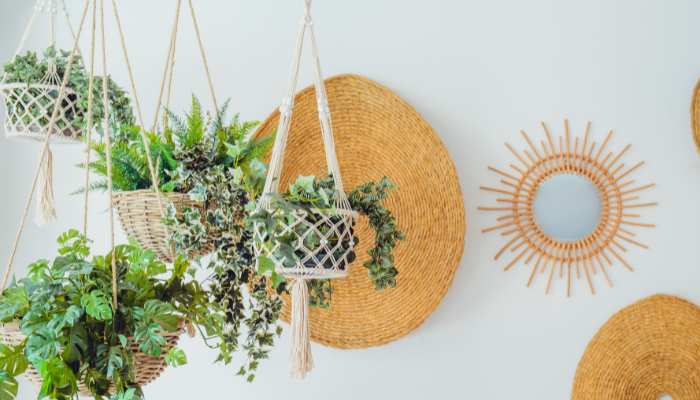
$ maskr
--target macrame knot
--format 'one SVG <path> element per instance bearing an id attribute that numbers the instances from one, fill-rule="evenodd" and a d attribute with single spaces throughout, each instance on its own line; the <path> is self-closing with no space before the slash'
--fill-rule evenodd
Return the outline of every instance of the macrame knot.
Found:
<path id="1" fill-rule="evenodd" d="M 56 211 L 54 203 L 53 176 L 53 158 L 51 149 L 47 147 L 47 150 L 45 156 L 42 161 L 42 165 L 40 171 L 40 180 L 43 185 L 37 198 L 37 207 L 35 221 L 37 225 L 41 226 L 56 220 Z"/>
<path id="2" fill-rule="evenodd" d="M 329 115 L 330 111 L 328 103 L 322 99 L 317 100 L 317 108 L 319 113 L 325 115 Z"/>
<path id="3" fill-rule="evenodd" d="M 292 114 L 291 113 L 293 108 L 293 102 L 288 99 L 284 99 L 281 104 L 279 108 L 279 110 L 280 114 L 286 117 L 287 117 Z"/>
<path id="4" fill-rule="evenodd" d="M 292 378 L 303 379 L 313 368 L 313 358 L 311 350 L 310 335 L 308 316 L 308 301 L 309 297 L 306 279 L 298 278 L 294 278 L 291 289 L 292 305 L 291 330 L 293 338 L 293 342 L 290 357 L 291 365 L 290 374 Z"/>

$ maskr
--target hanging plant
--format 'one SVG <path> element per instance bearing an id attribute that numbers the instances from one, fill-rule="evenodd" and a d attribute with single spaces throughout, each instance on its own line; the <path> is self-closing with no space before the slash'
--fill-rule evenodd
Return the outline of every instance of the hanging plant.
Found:
<path id="1" fill-rule="evenodd" d="M 352 246 L 360 241 L 354 234 L 354 229 L 350 228 L 347 235 L 339 235 L 341 221 L 335 214 L 335 206 L 332 199 L 336 198 L 336 191 L 332 175 L 321 179 L 311 176 L 300 176 L 285 193 L 272 195 L 270 207 L 256 209 L 248 219 L 254 227 L 256 244 L 262 254 L 259 259 L 260 270 L 278 279 L 272 259 L 280 260 L 284 268 L 295 268 L 300 262 L 306 268 L 316 268 L 317 263 L 328 269 L 336 267 L 343 271 L 357 258 Z M 368 218 L 369 223 L 375 234 L 374 246 L 367 252 L 371 258 L 362 265 L 368 270 L 369 277 L 377 290 L 395 287 L 398 271 L 394 263 L 393 250 L 399 241 L 404 239 L 404 235 L 398 228 L 394 216 L 382 204 L 394 187 L 388 178 L 384 177 L 378 182 L 366 182 L 346 195 L 352 210 Z M 327 279 L 307 280 L 310 306 L 329 307 L 332 293 L 332 281 Z M 330 223 L 321 223 L 323 215 L 330 215 Z M 297 220 L 303 215 L 303 223 L 289 223 Z"/>
<path id="2" fill-rule="evenodd" d="M 165 365 L 178 366 L 187 363 L 185 353 L 175 346 L 185 326 L 195 326 L 211 335 L 223 336 L 221 329 L 223 312 L 194 278 L 194 271 L 182 257 L 170 267 L 155 258 L 154 253 L 140 248 L 136 243 L 121 245 L 105 256 L 90 256 L 89 241 L 74 229 L 59 236 L 58 256 L 52 261 L 40 260 L 28 266 L 28 276 L 12 284 L 0 297 L 0 322 L 17 324 L 22 338 L 13 345 L 0 344 L 0 397 L 10 399 L 16 397 L 17 387 L 15 377 L 26 372 L 29 378 L 41 384 L 39 398 L 72 399 L 79 393 L 100 399 L 111 394 L 125 395 L 129 393 L 141 395 L 141 386 L 156 378 Z M 117 308 L 113 306 L 111 262 L 114 256 L 117 269 Z"/>
<path id="3" fill-rule="evenodd" d="M 230 122 L 226 122 L 226 105 L 213 117 L 204 114 L 197 99 L 193 97 L 190 111 L 183 119 L 169 112 L 169 126 L 162 134 L 146 133 L 151 158 L 154 162 L 160 191 L 165 202 L 173 206 L 175 214 L 179 217 L 195 218 L 193 210 L 197 210 L 200 218 L 213 203 L 204 193 L 204 187 L 218 179 L 234 179 L 239 189 L 237 195 L 243 202 L 242 193 L 254 194 L 260 184 L 255 181 L 264 178 L 265 165 L 257 158 L 268 151 L 273 141 L 269 138 L 253 140 L 246 139 L 258 122 L 242 122 L 236 114 Z M 112 170 L 115 193 L 115 205 L 127 234 L 137 239 L 143 246 L 154 250 L 163 260 L 172 257 L 170 232 L 163 224 L 158 195 L 150 189 L 153 185 L 148 165 L 146 148 L 137 127 L 120 130 L 112 141 Z M 98 159 L 90 164 L 90 169 L 102 178 L 91 184 L 90 190 L 104 190 L 107 186 L 107 158 L 104 143 L 94 143 L 93 147 Z M 214 250 L 210 240 L 196 249 L 190 247 L 191 255 L 204 255 Z M 243 212 L 242 207 L 237 219 L 242 220 Z"/>
<path id="4" fill-rule="evenodd" d="M 57 49 L 51 46 L 46 49 L 41 57 L 32 51 L 17 55 L 14 59 L 4 65 L 5 79 L 2 88 L 7 108 L 6 128 L 20 136 L 24 134 L 47 134 L 45 130 L 49 124 L 53 108 L 58 98 L 59 87 L 67 69 L 70 52 Z M 84 66 L 81 57 L 76 54 L 70 73 L 64 97 L 60 100 L 59 113 L 53 133 L 68 139 L 79 139 L 87 126 L 87 117 L 89 86 L 89 75 Z M 110 125 L 115 128 L 133 124 L 134 120 L 130 101 L 126 93 L 112 79 L 108 77 L 108 96 L 110 108 Z M 95 101 L 93 105 L 93 121 L 100 121 L 105 116 L 102 101 Z M 102 77 L 96 75 L 93 86 L 94 99 L 102 99 Z M 101 124 L 95 124 L 95 129 L 101 133 L 102 129 Z"/>

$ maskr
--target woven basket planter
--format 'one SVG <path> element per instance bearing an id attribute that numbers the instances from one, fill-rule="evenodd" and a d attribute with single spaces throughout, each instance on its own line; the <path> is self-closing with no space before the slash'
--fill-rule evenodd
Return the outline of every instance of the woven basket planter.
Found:
<path id="1" fill-rule="evenodd" d="M 38 84 L 10 83 L 0 86 L 0 91 L 3 95 L 7 113 L 4 126 L 7 137 L 23 138 L 43 141 L 49 133 L 48 127 L 54 107 L 57 102 L 60 86 L 49 84 Z M 56 121 L 54 127 L 51 131 L 51 143 L 71 143 L 80 142 L 83 136 L 82 129 L 74 125 L 74 119 L 77 115 L 78 95 L 72 90 L 66 87 L 64 96 L 59 102 L 59 107 Z"/>
<path id="2" fill-rule="evenodd" d="M 151 190 L 136 190 L 138 191 L 118 192 L 114 193 L 114 205 L 123 228 L 129 237 L 135 238 L 143 248 L 152 250 L 163 260 L 172 261 L 168 227 L 163 223 L 157 194 Z M 162 201 L 173 203 L 179 218 L 186 208 L 198 208 L 203 219 L 205 211 L 203 205 L 190 199 L 188 195 L 179 193 L 161 193 Z M 206 238 L 201 250 L 189 255 L 194 257 L 208 254 L 214 250 L 213 238 Z"/>
<path id="3" fill-rule="evenodd" d="M 20 344 L 25 340 L 26 336 L 21 333 L 17 322 L 11 322 L 13 323 L 0 324 L 0 343 L 9 346 L 16 346 Z"/>
<path id="4" fill-rule="evenodd" d="M 155 357 L 147 355 L 139 351 L 137 344 L 133 343 L 129 347 L 134 354 L 135 376 L 135 383 L 141 386 L 147 385 L 159 377 L 166 367 L 165 356 L 172 348 L 176 347 L 182 334 L 184 333 L 184 328 L 175 332 L 165 333 L 163 335 L 166 340 L 166 344 L 162 348 L 161 356 Z M 27 338 L 21 332 L 17 323 L 0 325 L 0 343 L 11 346 L 15 346 L 20 344 Z M 30 364 L 24 374 L 30 381 L 38 385 L 42 385 L 42 380 L 38 371 Z M 91 396 L 90 392 L 83 382 L 78 383 L 79 392 L 83 396 Z"/>
<path id="5" fill-rule="evenodd" d="M 257 257 L 264 256 L 274 262 L 277 272 L 291 277 L 338 278 L 346 276 L 348 272 L 348 267 L 355 259 L 354 244 L 354 225 L 358 214 L 352 211 L 340 210 L 332 214 L 312 210 L 308 212 L 298 209 L 292 221 L 278 226 L 277 233 L 281 235 L 294 235 L 292 246 L 298 261 L 293 261 L 283 257 L 278 251 L 281 244 L 268 234 L 264 226 L 257 224 L 254 228 L 254 249 Z"/>

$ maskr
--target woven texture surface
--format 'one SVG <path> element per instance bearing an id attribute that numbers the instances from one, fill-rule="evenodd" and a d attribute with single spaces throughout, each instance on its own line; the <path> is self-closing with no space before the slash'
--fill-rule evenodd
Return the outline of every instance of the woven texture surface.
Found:
<path id="1" fill-rule="evenodd" d="M 6 136 L 24 138 L 39 141 L 43 141 L 48 133 L 49 124 L 53 110 L 57 102 L 60 86 L 47 84 L 32 84 L 13 83 L 3 85 L 0 89 L 4 97 L 7 114 L 5 121 Z M 60 103 L 55 126 L 52 130 L 51 143 L 69 143 L 80 142 L 82 138 L 82 131 L 77 127 L 73 125 L 77 109 L 78 99 L 75 92 L 66 87 L 66 93 Z"/>
<path id="2" fill-rule="evenodd" d="M 362 264 L 369 258 L 367 252 L 375 239 L 366 219 L 361 216 L 355 228 L 360 242 L 356 247 L 358 259 L 352 264 L 348 278 L 333 280 L 334 291 L 331 308 L 327 310 L 312 309 L 310 315 L 312 340 L 335 348 L 362 348 L 381 345 L 397 339 L 416 329 L 436 308 L 449 288 L 463 252 L 466 225 L 462 195 L 454 165 L 437 134 L 410 105 L 386 88 L 366 78 L 352 75 L 341 75 L 326 80 L 336 146 L 345 188 L 349 190 L 368 180 L 377 180 L 386 175 L 399 186 L 385 203 L 395 214 L 400 227 L 408 238 L 397 246 L 395 254 L 399 274 L 397 288 L 376 292 Z M 297 175 L 325 175 L 326 167 L 313 87 L 308 87 L 296 95 L 293 120 L 286 151 L 280 189 L 284 191 Z M 270 134 L 277 128 L 279 113 L 275 111 L 261 126 L 258 135 Z M 286 300 L 283 318 L 289 320 L 290 302 Z"/>
<path id="3" fill-rule="evenodd" d="M 128 236 L 136 239 L 142 247 L 155 251 L 160 259 L 170 261 L 169 240 L 169 231 L 162 221 L 156 193 L 151 190 L 136 190 L 138 191 L 114 192 L 114 206 L 124 230 Z M 160 193 L 163 201 L 163 207 L 166 207 L 168 201 L 173 203 L 179 217 L 186 208 L 200 208 L 200 215 L 205 216 L 200 204 L 191 200 L 188 195 L 176 193 Z M 202 251 L 191 255 L 194 256 L 207 254 L 213 250 L 213 244 L 208 241 Z"/>
<path id="4" fill-rule="evenodd" d="M 162 354 L 158 357 L 149 356 L 143 353 L 138 350 L 138 345 L 131 343 L 130 348 L 134 353 L 135 377 L 135 381 L 139 386 L 144 386 L 158 378 L 167 366 L 165 361 L 165 357 L 172 348 L 176 347 L 182 334 L 184 333 L 184 328 L 176 332 L 162 334 L 166 340 L 166 344 L 162 346 Z M 0 327 L 0 343 L 11 346 L 15 346 L 20 344 L 27 338 L 20 332 L 17 324 L 2 324 Z M 31 364 L 24 374 L 30 381 L 38 385 L 42 385 L 42 380 L 38 371 Z M 90 393 L 83 382 L 79 382 L 78 387 L 80 394 L 84 396 L 91 397 Z"/>
<path id="5" fill-rule="evenodd" d="M 673 400 L 700 399 L 700 308 L 682 299 L 663 295 L 657 295 L 645 299 L 623 309 L 613 316 L 600 330 L 589 344 L 577 368 L 572 396 L 573 400 L 656 400 L 662 394 L 670 395 Z"/>
<path id="6" fill-rule="evenodd" d="M 694 89 L 694 91 L 691 106 L 691 121 L 695 143 L 697 148 L 698 152 L 700 152 L 700 79 Z"/>

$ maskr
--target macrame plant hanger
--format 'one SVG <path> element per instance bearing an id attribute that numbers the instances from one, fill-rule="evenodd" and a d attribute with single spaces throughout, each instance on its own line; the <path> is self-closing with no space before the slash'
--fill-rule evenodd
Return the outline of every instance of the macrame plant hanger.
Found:
<path id="1" fill-rule="evenodd" d="M 347 276 L 348 272 L 346 267 L 348 253 L 353 250 L 352 229 L 358 215 L 353 212 L 343 188 L 339 165 L 336 154 L 330 113 L 310 11 L 311 0 L 304 0 L 304 12 L 297 38 L 291 71 L 289 90 L 280 108 L 280 118 L 263 195 L 259 200 L 258 208 L 272 211 L 270 199 L 274 194 L 278 193 L 285 149 L 290 128 L 305 35 L 308 30 L 313 60 L 313 70 L 319 117 L 328 171 L 332 175 L 336 191 L 335 202 L 336 210 L 332 212 L 316 212 L 324 224 L 330 227 L 330 233 L 325 235 L 318 230 L 318 226 L 313 226 L 308 229 L 319 236 L 325 258 L 318 252 L 304 246 L 304 235 L 295 239 L 295 251 L 304 254 L 294 267 L 285 267 L 282 260 L 275 258 L 273 249 L 256 245 L 256 255 L 266 257 L 274 262 L 276 272 L 284 276 L 292 279 L 291 291 L 292 303 L 291 327 L 293 340 L 290 359 L 292 377 L 302 378 L 313 369 L 313 360 L 310 343 L 310 333 L 308 317 L 308 296 L 307 280 L 339 278 Z M 330 244 L 327 235 L 336 235 L 340 237 L 350 237 L 350 249 L 337 259 L 333 255 L 338 249 Z M 295 220 L 283 229 L 292 233 L 297 224 L 308 224 L 305 213 L 300 213 L 295 216 Z M 263 242 L 266 240 L 260 230 L 256 228 L 255 236 Z M 328 269 L 329 261 L 332 265 Z M 341 245 L 339 240 L 337 246 Z"/>
<path id="2" fill-rule="evenodd" d="M 170 260 L 174 260 L 176 251 L 173 244 L 169 243 L 166 251 L 160 250 L 159 241 L 155 241 L 151 238 L 158 235 L 153 233 L 163 231 L 169 236 L 169 228 L 164 225 L 165 211 L 163 196 L 159 189 L 160 187 L 159 177 L 155 171 L 148 140 L 142 132 L 141 138 L 143 142 L 152 180 L 152 188 L 156 195 L 160 220 L 144 219 L 139 216 L 136 221 L 128 212 L 119 215 L 123 224 L 139 241 L 143 247 L 150 249 Z M 159 125 L 164 132 L 168 127 L 168 112 L 163 112 L 163 120 L 160 122 L 160 112 L 169 109 L 174 85 L 174 69 L 176 61 L 176 51 L 182 5 L 183 0 L 176 0 L 175 14 L 171 30 L 164 69 L 151 130 L 155 134 L 159 134 Z M 188 5 L 195 32 L 200 54 L 206 77 L 213 106 L 218 114 L 219 109 L 207 58 L 198 21 L 192 0 L 186 0 Z M 151 207 L 151 201 L 144 203 L 140 193 L 138 191 L 122 193 L 120 197 L 120 205 L 132 203 L 137 203 L 142 207 Z M 143 118 L 139 107 L 139 115 L 143 127 Z M 194 334 L 190 328 L 189 333 Z"/>
<path id="3" fill-rule="evenodd" d="M 87 125 L 88 130 L 93 129 L 93 97 L 95 62 L 95 48 L 97 24 L 97 3 L 100 2 L 102 27 L 101 31 L 103 74 L 107 77 L 105 41 L 104 34 L 104 0 L 85 0 L 79 27 L 75 36 L 73 48 L 69 56 L 66 67 L 66 71 L 58 89 L 58 98 L 62 98 L 66 92 L 70 73 L 73 67 L 78 50 L 79 42 L 85 23 L 90 3 L 93 2 L 92 19 L 92 34 L 90 58 L 90 66 Z M 21 219 L 2 282 L 0 286 L 0 291 L 5 289 L 9 280 L 17 250 L 20 242 L 34 194 L 41 174 L 43 162 L 49 151 L 49 147 L 60 110 L 60 105 L 57 101 L 54 106 L 40 153 L 39 161 Z M 107 80 L 103 78 L 102 93 L 102 99 L 105 110 L 103 118 L 104 137 L 107 157 L 108 190 L 110 201 L 109 213 L 110 233 L 110 248 L 114 248 L 115 235 L 112 205 L 111 146 L 110 128 L 108 120 L 109 112 L 109 102 L 107 88 Z M 84 202 L 84 214 L 83 231 L 87 235 L 88 196 L 86 191 Z M 86 163 L 90 162 L 90 135 L 87 135 Z M 116 289 L 116 270 L 113 270 L 113 279 Z M 86 168 L 86 182 L 89 182 L 89 169 Z M 116 290 L 113 290 L 113 301 L 116 306 Z"/>
<path id="4" fill-rule="evenodd" d="M 80 143 L 83 132 L 72 124 L 71 116 L 75 115 L 78 102 L 77 94 L 69 87 L 64 87 L 63 95 L 59 96 L 62 78 L 58 74 L 54 57 L 48 59 L 47 73 L 39 83 L 7 82 L 8 74 L 4 72 L 0 84 L 0 92 L 3 96 L 7 111 L 4 127 L 7 138 L 19 138 L 42 141 L 50 135 L 53 143 Z M 37 0 L 13 57 L 13 61 L 23 50 L 39 14 L 45 12 L 48 16 L 49 47 L 55 47 L 56 16 L 58 12 L 59 2 L 72 38 L 76 38 L 64 0 Z M 41 176 L 42 187 L 37 198 L 37 211 L 35 221 L 38 225 L 43 225 L 56 219 L 53 184 L 53 154 L 49 147 L 42 161 Z M 55 107 L 58 111 L 54 123 L 49 123 Z M 79 48 L 73 50 L 79 54 Z"/>
<path id="5" fill-rule="evenodd" d="M 101 46 L 102 76 L 109 76 L 107 72 L 107 55 L 105 35 L 105 0 L 85 0 L 79 27 L 76 35 L 73 49 L 67 63 L 65 75 L 59 89 L 59 98 L 64 94 L 68 80 L 90 5 L 92 2 L 92 31 L 90 51 L 89 82 L 87 125 L 88 131 L 92 130 L 94 121 L 93 117 L 95 65 L 95 47 L 98 24 Z M 104 140 L 107 165 L 107 188 L 109 199 L 109 241 L 110 249 L 115 250 L 114 200 L 112 176 L 112 153 L 109 117 L 110 112 L 107 79 L 103 79 L 101 91 L 104 110 L 103 120 Z M 47 152 L 59 108 L 57 104 L 53 110 L 48 132 L 43 144 L 39 163 L 25 207 L 0 288 L 0 293 L 7 287 L 15 257 L 36 188 L 41 167 L 41 163 Z M 164 355 L 157 358 L 147 357 L 141 353 L 137 353 L 134 361 L 137 365 L 134 381 L 140 385 L 145 385 L 158 377 L 165 367 Z M 118 26 L 121 46 L 129 74 L 133 98 L 139 120 L 143 126 L 142 114 L 127 50 L 125 44 L 122 26 L 115 0 L 111 0 L 115 18 Z M 118 289 L 116 257 L 111 257 L 112 309 L 118 310 Z M 84 198 L 83 233 L 87 237 L 88 221 L 88 191 Z M 30 367 L 27 372 L 29 379 L 38 382 L 41 377 Z M 88 134 L 86 153 L 86 165 L 90 163 L 91 138 Z M 82 381 L 78 386 L 80 394 L 90 396 L 89 391 Z M 90 183 L 90 168 L 85 168 L 85 182 Z M 21 335 L 20 331 L 14 332 L 2 332 L 2 336 L 13 335 Z M 142 141 L 148 146 L 144 130 L 140 129 Z M 149 159 L 149 168 L 153 178 L 156 172 Z M 0 331 L 9 330 L 6 326 L 0 325 Z M 174 345 L 168 340 L 168 346 Z"/>
<path id="6" fill-rule="evenodd" d="M 176 61 L 176 53 L 178 36 L 180 25 L 180 19 L 183 0 L 177 0 L 174 18 L 170 36 L 165 65 L 160 87 L 159 95 L 157 99 L 156 109 L 151 131 L 157 132 L 160 114 L 163 109 L 169 109 L 171 102 L 174 84 L 174 69 Z M 192 0 L 187 0 L 188 6 L 196 37 L 198 48 L 206 77 L 210 96 L 216 114 L 220 111 L 205 50 L 199 23 L 195 11 Z M 167 129 L 168 123 L 168 113 L 164 111 L 163 116 L 162 125 L 163 129 Z"/>

